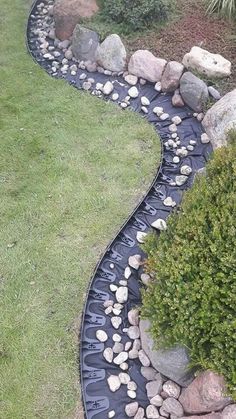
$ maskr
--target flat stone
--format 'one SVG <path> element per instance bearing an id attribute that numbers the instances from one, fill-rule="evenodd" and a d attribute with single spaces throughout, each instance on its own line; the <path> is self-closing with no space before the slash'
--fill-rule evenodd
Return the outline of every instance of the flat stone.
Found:
<path id="1" fill-rule="evenodd" d="M 155 82 L 160 81 L 165 67 L 167 63 L 166 60 L 159 58 L 155 57 L 150 51 L 146 50 L 137 50 L 131 57 L 128 65 L 129 73 L 135 75 L 151 82 Z"/>
<path id="2" fill-rule="evenodd" d="M 213 54 L 208 51 L 197 46 L 194 46 L 189 53 L 184 56 L 183 61 L 184 66 L 188 69 L 196 70 L 199 73 L 205 76 L 212 78 L 220 78 L 229 77 L 231 74 L 231 62 L 227 60 L 222 56 L 218 54 Z"/>
<path id="3" fill-rule="evenodd" d="M 120 368 L 124 371 L 128 370 L 129 366 L 127 362 L 123 362 L 125 363 L 120 364 Z"/>
<path id="4" fill-rule="evenodd" d="M 160 120 L 164 121 L 168 119 L 170 116 L 168 113 L 162 113 L 160 116 Z"/>
<path id="5" fill-rule="evenodd" d="M 117 101 L 119 98 L 119 94 L 117 93 L 113 93 L 112 98 L 113 101 Z"/>
<path id="6" fill-rule="evenodd" d="M 147 405 L 146 411 L 146 415 L 148 419 L 158 419 L 160 416 L 158 410 L 155 406 L 151 405 L 149 405 L 148 407 Z"/>
<path id="7" fill-rule="evenodd" d="M 174 398 L 173 397 L 169 397 L 163 401 L 163 405 L 162 406 L 164 410 L 168 413 L 172 415 L 174 415 L 178 418 L 183 416 L 184 412 L 183 408 L 180 402 Z"/>
<path id="8" fill-rule="evenodd" d="M 127 387 L 129 390 L 136 391 L 137 389 L 137 384 L 133 381 L 129 381 L 127 385 Z"/>
<path id="9" fill-rule="evenodd" d="M 154 88 L 157 92 L 161 92 L 162 88 L 161 83 L 160 81 L 156 83 L 154 87 Z"/>
<path id="10" fill-rule="evenodd" d="M 114 375 L 111 375 L 107 380 L 110 391 L 115 392 L 120 388 L 121 384 L 119 377 Z"/>
<path id="11" fill-rule="evenodd" d="M 146 367 L 142 366 L 141 369 L 141 374 L 149 381 L 154 381 L 154 380 L 156 376 L 157 372 L 154 368 L 150 367 Z"/>
<path id="12" fill-rule="evenodd" d="M 102 330 L 97 330 L 96 333 L 96 337 L 98 341 L 99 339 L 99 341 L 104 343 L 105 342 L 108 340 L 108 336 L 106 332 Z"/>
<path id="13" fill-rule="evenodd" d="M 128 417 L 134 417 L 137 412 L 139 407 L 138 402 L 134 402 L 127 404 L 125 407 L 125 412 Z"/>

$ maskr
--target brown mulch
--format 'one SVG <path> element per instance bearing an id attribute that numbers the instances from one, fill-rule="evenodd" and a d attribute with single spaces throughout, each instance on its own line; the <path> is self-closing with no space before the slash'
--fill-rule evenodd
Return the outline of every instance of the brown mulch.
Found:
<path id="1" fill-rule="evenodd" d="M 203 0 L 177 0 L 177 12 L 180 16 L 170 22 L 164 27 L 159 30 L 153 31 L 138 37 L 125 40 L 130 52 L 134 52 L 138 49 L 149 49 L 155 55 L 170 60 L 175 60 L 182 61 L 183 56 L 190 51 L 191 47 L 196 45 L 215 53 L 219 53 L 232 62 L 232 76 L 226 81 L 215 83 L 224 93 L 236 87 L 236 24 L 220 18 L 206 15 Z"/>

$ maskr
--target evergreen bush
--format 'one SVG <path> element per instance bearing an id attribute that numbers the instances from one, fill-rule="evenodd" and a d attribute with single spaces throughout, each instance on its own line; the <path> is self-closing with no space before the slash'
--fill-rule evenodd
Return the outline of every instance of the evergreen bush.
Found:
<path id="1" fill-rule="evenodd" d="M 182 344 L 189 348 L 193 364 L 204 369 L 210 369 L 225 376 L 231 393 L 236 397 L 236 243 L 236 132 L 232 132 L 229 146 L 215 151 L 214 156 L 207 166 L 207 175 L 198 177 L 192 189 L 186 193 L 179 213 L 172 214 L 168 220 L 168 229 L 159 236 L 151 234 L 144 247 L 148 255 L 147 270 L 154 277 L 153 281 L 143 293 L 143 302 L 142 315 L 151 320 L 151 332 L 156 342 L 162 347 L 169 347 L 176 344 Z"/>

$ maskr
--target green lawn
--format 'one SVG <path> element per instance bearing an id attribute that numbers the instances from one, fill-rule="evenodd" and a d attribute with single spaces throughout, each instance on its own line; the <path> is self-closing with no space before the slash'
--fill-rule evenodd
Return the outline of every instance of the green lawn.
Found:
<path id="1" fill-rule="evenodd" d="M 159 143 L 153 129 L 138 116 L 75 90 L 64 82 L 52 79 L 37 66 L 27 54 L 24 41 L 26 20 L 29 4 L 26 0 L 0 0 L 1 11 L 0 74 L 1 99 L 0 104 L 0 197 L 0 289 L 1 293 L 0 342 L 0 417 L 4 419 L 29 419 L 34 418 L 57 419 L 74 418 L 76 410 L 79 419 L 83 417 L 81 408 L 79 378 L 77 361 L 78 347 L 78 329 L 86 291 L 91 274 L 99 256 L 150 184 L 158 165 L 160 153 Z"/>

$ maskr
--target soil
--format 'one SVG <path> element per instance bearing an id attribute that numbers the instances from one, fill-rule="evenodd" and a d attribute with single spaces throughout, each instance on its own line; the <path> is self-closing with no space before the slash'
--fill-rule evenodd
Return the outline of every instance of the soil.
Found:
<path id="1" fill-rule="evenodd" d="M 232 75 L 229 79 L 215 82 L 216 87 L 220 88 L 221 94 L 236 88 L 236 24 L 215 16 L 210 16 L 206 15 L 206 11 L 202 0 L 178 0 L 176 13 L 178 16 L 164 27 L 159 30 L 154 30 L 142 35 L 126 39 L 126 43 L 130 52 L 134 52 L 138 49 L 149 49 L 155 55 L 170 60 L 182 61 L 183 56 L 194 46 L 199 46 L 213 53 L 217 53 L 222 55 L 227 59 L 232 62 Z"/>

